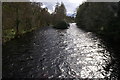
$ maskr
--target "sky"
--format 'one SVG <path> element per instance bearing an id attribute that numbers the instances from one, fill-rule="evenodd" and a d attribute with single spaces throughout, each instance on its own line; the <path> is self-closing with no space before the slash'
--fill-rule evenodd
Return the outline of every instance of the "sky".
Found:
<path id="1" fill-rule="evenodd" d="M 76 10 L 77 7 L 81 4 L 87 0 L 31 0 L 37 2 L 42 2 L 43 3 L 42 7 L 44 8 L 47 7 L 49 12 L 52 13 L 54 11 L 56 3 L 59 2 L 59 3 L 63 2 L 67 10 L 67 15 L 73 14 Z"/>

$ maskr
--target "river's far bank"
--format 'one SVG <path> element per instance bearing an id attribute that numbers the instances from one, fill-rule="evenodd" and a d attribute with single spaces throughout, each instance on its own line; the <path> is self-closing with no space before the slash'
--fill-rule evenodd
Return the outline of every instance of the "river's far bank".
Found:
<path id="1" fill-rule="evenodd" d="M 17 38 L 15 35 L 16 34 L 10 33 L 11 34 L 10 36 L 7 32 L 8 36 L 4 36 L 4 38 L 2 34 L 2 43 L 3 45 L 12 41 L 13 40 L 20 39 L 21 38 L 25 38 L 26 35 L 33 33 L 33 35 L 36 31 L 41 30 L 43 30 L 51 28 L 54 28 L 52 26 L 54 25 L 49 25 L 51 26 L 44 26 L 33 28 L 30 30 L 23 32 L 21 32 Z M 15 33 L 15 32 L 14 31 L 14 33 Z M 31 34 L 31 36 L 32 36 L 32 35 Z M 9 38 L 8 39 L 8 37 L 9 37 Z M 5 40 L 6 39 L 8 40 Z"/>
<path id="2" fill-rule="evenodd" d="M 18 33 L 17 37 L 14 29 L 12 29 L 4 30 L 3 33 L 2 38 L 2 42 L 3 44 L 13 39 L 22 37 L 24 35 L 27 33 L 31 32 L 37 29 L 38 28 L 32 28 L 32 29 L 24 31 L 24 30 Z"/>

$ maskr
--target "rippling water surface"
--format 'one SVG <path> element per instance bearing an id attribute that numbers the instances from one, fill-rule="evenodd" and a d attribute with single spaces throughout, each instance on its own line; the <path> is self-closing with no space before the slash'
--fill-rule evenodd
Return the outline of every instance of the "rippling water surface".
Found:
<path id="1" fill-rule="evenodd" d="M 14 40 L 9 42 L 5 45 L 3 47 L 3 77 L 10 77 L 29 78 L 77 78 L 102 78 L 109 77 L 111 74 L 112 69 L 108 66 L 111 62 L 110 52 L 106 50 L 105 46 L 100 42 L 102 41 L 90 32 L 85 32 L 77 28 L 77 26 L 73 22 L 71 25 L 70 23 L 70 28 L 65 30 L 58 30 L 50 28 L 44 28 L 36 30 L 35 32 L 29 33 L 26 35 L 22 37 L 24 38 Z"/>

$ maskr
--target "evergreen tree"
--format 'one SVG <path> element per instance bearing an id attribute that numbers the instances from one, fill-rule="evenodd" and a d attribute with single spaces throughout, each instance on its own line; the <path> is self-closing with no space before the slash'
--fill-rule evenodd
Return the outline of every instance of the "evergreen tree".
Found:
<path id="1" fill-rule="evenodd" d="M 57 22 L 62 21 L 60 20 L 65 20 L 66 16 L 66 9 L 64 5 L 64 3 L 58 4 L 60 3 L 56 3 L 55 10 L 53 14 L 54 18 L 54 21 Z"/>

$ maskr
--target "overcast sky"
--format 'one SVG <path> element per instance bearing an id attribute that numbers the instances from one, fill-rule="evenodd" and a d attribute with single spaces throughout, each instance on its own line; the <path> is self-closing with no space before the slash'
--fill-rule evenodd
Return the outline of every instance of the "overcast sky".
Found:
<path id="1" fill-rule="evenodd" d="M 83 4 L 81 3 L 87 1 L 85 0 L 31 0 L 37 2 L 42 2 L 43 4 L 43 6 L 41 7 L 45 8 L 43 7 L 47 7 L 50 13 L 54 11 L 56 3 L 59 2 L 59 3 L 63 2 L 67 10 L 67 14 L 73 14 L 77 7 L 81 4 Z"/>

